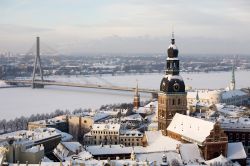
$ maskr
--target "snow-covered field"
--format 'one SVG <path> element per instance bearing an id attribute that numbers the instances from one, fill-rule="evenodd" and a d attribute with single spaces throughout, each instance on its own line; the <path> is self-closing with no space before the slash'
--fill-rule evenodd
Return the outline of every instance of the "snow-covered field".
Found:
<path id="1" fill-rule="evenodd" d="M 63 87 L 47 86 L 43 89 L 19 88 L 0 88 L 0 119 L 11 119 L 22 116 L 27 116 L 38 113 L 48 113 L 58 109 L 67 109 L 71 110 L 79 108 L 98 108 L 104 104 L 120 103 L 125 102 L 132 102 L 134 93 L 125 92 L 102 90 Z M 65 81 L 89 83 L 124 86 L 135 87 L 136 85 L 136 80 L 138 80 L 139 88 L 159 89 L 160 82 L 163 74 L 147 74 L 143 75 L 108 76 L 98 77 L 91 76 L 89 77 L 76 76 L 68 77 L 54 77 L 53 79 Z M 208 88 L 213 89 L 224 88 L 228 86 L 231 78 L 231 72 L 220 72 L 216 73 L 182 73 L 183 78 L 187 86 L 191 86 L 194 88 Z M 236 88 L 249 87 L 250 85 L 250 71 L 238 71 L 235 73 L 236 77 Z M 144 94 L 145 95 L 141 95 L 144 100 L 149 98 L 152 96 Z"/>

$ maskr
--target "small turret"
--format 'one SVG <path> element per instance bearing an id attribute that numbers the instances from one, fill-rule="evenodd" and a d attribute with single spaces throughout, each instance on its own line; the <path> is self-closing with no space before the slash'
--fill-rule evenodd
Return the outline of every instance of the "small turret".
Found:
<path id="1" fill-rule="evenodd" d="M 165 153 L 164 153 L 162 157 L 162 159 L 161 166 L 168 166 L 167 157 Z"/>

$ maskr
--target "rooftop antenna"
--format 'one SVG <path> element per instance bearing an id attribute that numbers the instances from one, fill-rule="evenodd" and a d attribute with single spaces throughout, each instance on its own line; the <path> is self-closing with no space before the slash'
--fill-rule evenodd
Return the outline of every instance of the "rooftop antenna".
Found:
<path id="1" fill-rule="evenodd" d="M 172 39 L 174 39 L 174 26 L 172 24 Z"/>

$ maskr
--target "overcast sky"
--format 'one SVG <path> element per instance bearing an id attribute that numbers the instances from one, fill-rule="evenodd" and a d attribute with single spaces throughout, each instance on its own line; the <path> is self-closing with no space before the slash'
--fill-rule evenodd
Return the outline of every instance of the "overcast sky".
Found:
<path id="1" fill-rule="evenodd" d="M 33 44 L 36 36 L 40 36 L 42 41 L 59 52 L 67 54 L 74 53 L 161 53 L 165 52 L 169 44 L 173 25 L 174 28 L 177 46 L 182 54 L 246 54 L 250 53 L 250 0 L 135 0 L 0 0 L 0 52 L 10 51 L 13 52 L 27 52 Z"/>

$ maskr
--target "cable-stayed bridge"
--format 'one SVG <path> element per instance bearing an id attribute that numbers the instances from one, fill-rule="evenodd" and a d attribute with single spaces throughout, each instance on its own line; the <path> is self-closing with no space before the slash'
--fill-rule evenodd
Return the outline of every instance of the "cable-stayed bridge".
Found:
<path id="1" fill-rule="evenodd" d="M 44 88 L 44 86 L 53 85 L 59 86 L 74 87 L 88 88 L 97 89 L 116 90 L 121 91 L 133 91 L 136 89 L 132 87 L 118 86 L 116 86 L 101 77 L 95 77 L 98 79 L 106 84 L 107 85 L 102 85 L 94 84 L 88 81 L 85 82 L 87 83 L 64 82 L 52 80 L 45 80 L 44 78 L 42 65 L 40 55 L 41 55 L 40 44 L 40 39 L 38 36 L 36 39 L 36 44 L 29 50 L 27 54 L 29 55 L 35 52 L 35 58 L 32 79 L 29 80 L 25 79 L 21 79 L 5 80 L 6 83 L 12 85 L 29 85 L 33 88 Z M 150 93 L 154 95 L 158 93 L 158 91 L 153 89 L 143 89 L 141 88 L 137 90 L 140 92 L 146 93 Z M 48 50 L 54 54 L 57 52 L 51 48 Z"/>

